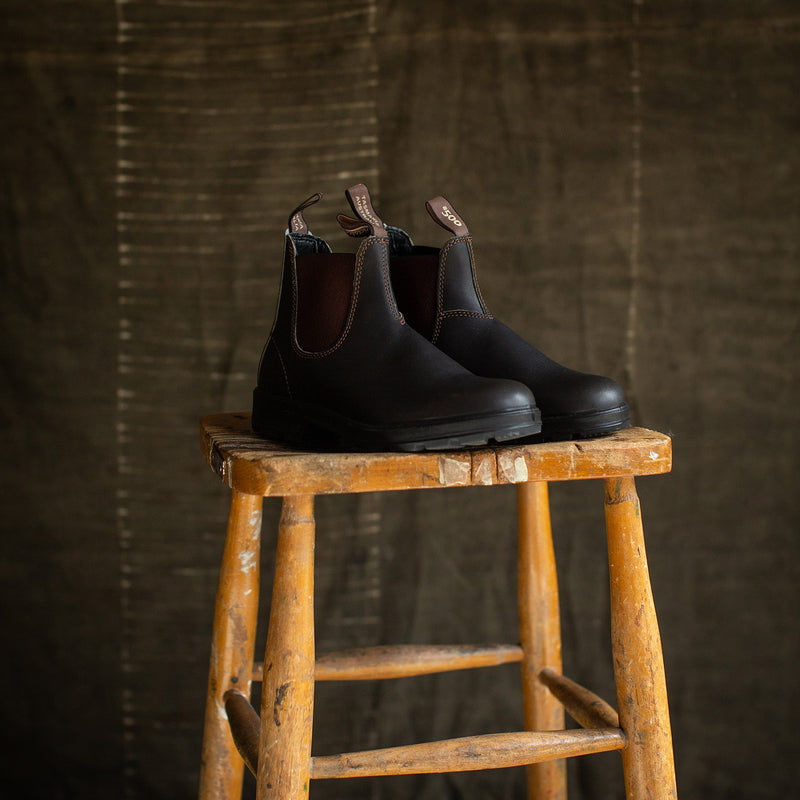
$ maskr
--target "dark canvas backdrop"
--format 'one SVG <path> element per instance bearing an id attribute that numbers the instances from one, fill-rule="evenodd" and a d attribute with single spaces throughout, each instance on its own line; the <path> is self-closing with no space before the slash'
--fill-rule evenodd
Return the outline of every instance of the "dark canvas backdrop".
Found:
<path id="1" fill-rule="evenodd" d="M 190 798 L 196 790 L 209 632 L 228 495 L 203 464 L 196 443 L 196 420 L 207 412 L 245 409 L 276 298 L 285 219 L 294 204 L 318 189 L 328 197 L 308 215 L 314 232 L 348 248 L 334 225 L 346 185 L 365 180 L 384 219 L 408 229 L 420 244 L 441 241 L 423 210 L 426 198 L 446 193 L 474 231 L 483 294 L 494 312 L 558 360 L 623 381 L 639 423 L 674 434 L 675 473 L 640 482 L 655 595 L 662 626 L 681 797 L 787 798 L 799 783 L 792 709 L 797 706 L 797 505 L 798 103 L 800 17 L 793 3 L 508 2 L 478 3 L 143 1 L 7 2 L 2 35 L 2 338 L 3 531 L 0 580 L 5 627 L 1 797 Z M 381 642 L 514 641 L 514 489 L 497 488 L 320 499 L 317 581 L 319 650 Z M 321 686 L 316 699 L 319 753 L 518 727 L 517 670 L 504 669 L 365 686 Z M 567 673 L 613 700 L 600 487 L 590 484 L 552 487 Z M 314 797 L 522 798 L 522 770 L 314 785 Z M 623 797 L 619 760 L 613 753 L 570 765 L 571 798 Z M 263 574 L 269 578 L 278 504 L 266 502 Z"/>

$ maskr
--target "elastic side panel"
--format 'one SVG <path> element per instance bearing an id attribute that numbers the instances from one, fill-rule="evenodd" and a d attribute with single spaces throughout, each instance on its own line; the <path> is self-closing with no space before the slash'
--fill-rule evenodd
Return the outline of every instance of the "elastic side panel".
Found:
<path id="1" fill-rule="evenodd" d="M 298 255 L 296 259 L 297 289 L 297 339 L 302 349 L 311 352 L 320 352 L 334 345 L 343 332 L 348 315 L 352 293 L 355 268 L 355 256 L 351 254 L 328 254 L 318 255 Z"/>

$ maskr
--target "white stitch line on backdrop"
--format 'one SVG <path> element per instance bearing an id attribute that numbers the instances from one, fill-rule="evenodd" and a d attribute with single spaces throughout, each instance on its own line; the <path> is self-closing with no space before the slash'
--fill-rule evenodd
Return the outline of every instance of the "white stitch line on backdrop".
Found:
<path id="1" fill-rule="evenodd" d="M 116 152 L 113 178 L 116 196 L 116 398 L 115 425 L 117 466 L 116 529 L 119 549 L 121 726 L 123 754 L 122 800 L 138 797 L 142 773 L 149 773 L 149 732 L 154 724 L 148 686 L 153 677 L 145 666 L 142 630 L 149 620 L 143 611 L 140 571 L 147 555 L 150 534 L 139 511 L 143 470 L 137 439 L 150 433 L 143 420 L 162 411 L 146 386 L 168 373 L 190 385 L 195 362 L 183 362 L 197 342 L 180 319 L 171 320 L 169 339 L 161 329 L 144 324 L 158 311 L 159 264 L 168 263 L 173 279 L 168 290 L 181 299 L 194 285 L 187 275 L 202 268 L 205 309 L 211 315 L 227 301 L 225 293 L 210 291 L 218 278 L 214 270 L 224 257 L 215 233 L 281 231 L 271 219 L 240 200 L 260 191 L 267 195 L 297 190 L 298 176 L 310 171 L 326 188 L 367 179 L 374 194 L 379 193 L 377 91 L 379 73 L 375 48 L 377 1 L 366 0 L 328 15 L 329 4 L 317 2 L 319 12 L 343 27 L 357 17 L 361 31 L 341 72 L 354 80 L 337 82 L 360 90 L 355 101 L 342 92 L 320 105 L 326 119 L 287 118 L 275 110 L 286 105 L 285 92 L 275 90 L 275 99 L 263 108 L 260 90 L 214 104 L 221 86 L 237 74 L 250 81 L 254 67 L 284 81 L 309 72 L 310 95 L 319 94 L 315 77 L 319 70 L 288 65 L 285 52 L 260 37 L 273 28 L 268 16 L 247 41 L 254 43 L 244 56 L 229 47 L 228 30 L 244 30 L 243 24 L 217 26 L 212 18 L 183 28 L 161 24 L 162 14 L 151 11 L 154 5 L 183 7 L 194 20 L 192 9 L 228 6 L 221 2 L 116 0 L 116 82 L 112 121 Z M 382 500 L 370 499 L 359 503 L 351 518 L 366 558 L 352 577 L 351 592 L 342 607 L 341 632 L 346 636 L 372 638 L 380 629 Z M 217 358 L 230 342 L 212 325 L 204 333 L 209 383 L 248 382 L 251 377 Z M 212 137 L 229 135 L 234 129 L 240 146 L 234 160 L 222 159 Z M 238 297 L 249 293 L 241 288 L 262 279 L 243 270 L 238 278 L 227 276 L 221 288 L 232 287 Z M 292 174 L 260 166 L 276 153 L 299 166 Z M 196 107 L 183 98 L 183 88 L 201 77 L 205 82 Z M 203 48 L 191 46 L 196 42 L 220 41 L 220 63 L 209 63 Z M 339 40 L 321 38 L 316 52 L 326 53 Z M 209 158 L 209 175 L 197 176 L 192 167 Z M 244 2 L 257 16 L 271 13 L 262 4 Z M 183 576 L 198 575 L 193 563 L 177 566 Z M 221 202 L 229 200 L 240 212 L 220 212 Z M 185 137 L 178 134 L 189 119 L 192 128 Z M 180 50 L 174 55 L 167 49 L 173 41 Z M 328 144 L 320 148 L 321 129 Z M 183 727 L 189 723 L 178 720 L 168 723 Z"/>
<path id="2" fill-rule="evenodd" d="M 124 142 L 122 78 L 126 67 L 122 31 L 124 25 L 123 14 L 124 0 L 116 0 L 116 91 L 115 106 L 116 186 L 117 290 L 117 313 L 118 317 L 117 348 L 116 431 L 117 463 L 116 519 L 120 561 L 120 650 L 121 718 L 123 758 L 123 799 L 132 797 L 133 778 L 136 773 L 135 745 L 136 711 L 135 696 L 131 683 L 133 664 L 131 649 L 132 643 L 132 617 L 131 590 L 134 570 L 131 558 L 133 539 L 130 519 L 129 492 L 126 485 L 131 466 L 128 457 L 129 429 L 127 412 L 133 393 L 126 385 L 127 365 L 129 354 L 126 350 L 131 336 L 130 323 L 123 315 L 126 303 L 124 294 L 131 281 L 125 280 L 122 272 L 128 261 L 123 257 L 128 247 L 122 242 L 122 213 L 119 207 L 121 182 L 124 165 L 123 153 Z"/>
<path id="3" fill-rule="evenodd" d="M 641 228 L 642 172 L 641 140 L 642 136 L 641 61 L 641 48 L 639 35 L 641 19 L 641 10 L 644 0 L 633 0 L 630 78 L 630 87 L 632 104 L 631 141 L 631 217 L 629 271 L 630 291 L 629 295 L 625 341 L 625 370 L 631 403 L 636 403 L 636 376 L 638 308 L 639 298 Z"/>

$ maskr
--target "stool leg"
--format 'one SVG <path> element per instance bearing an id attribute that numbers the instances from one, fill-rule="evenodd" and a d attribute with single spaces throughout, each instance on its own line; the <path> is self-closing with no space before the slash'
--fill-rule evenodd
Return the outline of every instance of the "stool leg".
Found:
<path id="1" fill-rule="evenodd" d="M 522 677 L 525 729 L 534 731 L 561 730 L 565 727 L 564 709 L 538 677 L 542 669 L 549 668 L 560 674 L 562 669 L 558 588 L 549 512 L 548 487 L 546 481 L 518 484 L 518 606 L 521 644 L 523 649 Z M 528 800 L 566 800 L 566 763 L 561 759 L 527 766 Z"/>
<path id="2" fill-rule="evenodd" d="M 622 753 L 627 800 L 667 800 L 677 798 L 672 743 L 662 650 L 648 571 L 640 507 L 633 477 L 605 479 L 605 506 L 611 589 L 612 646 L 620 723 L 628 742 Z"/>
<path id="3" fill-rule="evenodd" d="M 225 692 L 234 687 L 249 697 L 258 606 L 260 543 L 262 497 L 240 493 L 234 490 L 231 505 L 217 593 L 203 739 L 199 796 L 200 800 L 234 800 L 241 796 L 244 766 L 231 737 L 223 700 Z"/>
<path id="4" fill-rule="evenodd" d="M 315 531 L 313 511 L 314 496 L 284 497 L 277 546 L 275 572 L 265 658 L 262 696 L 257 799 L 298 800 L 307 797 L 309 791 L 314 692 L 315 645 L 314 640 L 314 545 Z"/>

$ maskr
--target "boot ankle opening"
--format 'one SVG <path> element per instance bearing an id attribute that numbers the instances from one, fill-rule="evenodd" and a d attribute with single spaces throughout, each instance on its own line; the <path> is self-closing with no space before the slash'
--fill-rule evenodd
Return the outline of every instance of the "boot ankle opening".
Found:
<path id="1" fill-rule="evenodd" d="M 411 253 L 414 245 L 409 235 L 401 229 L 390 225 L 385 225 L 389 239 L 390 249 L 390 253 L 392 257 L 399 255 L 406 255 Z"/>
<path id="2" fill-rule="evenodd" d="M 304 234 L 294 234 L 289 234 L 293 244 L 296 254 L 322 254 L 331 252 L 329 245 L 322 239 L 310 233 Z"/>
<path id="3" fill-rule="evenodd" d="M 391 273 L 392 285 L 399 309 L 410 326 L 429 339 L 433 336 L 436 318 L 436 299 L 438 268 L 438 250 L 431 248 L 419 248 L 434 252 L 415 255 L 394 256 L 391 261 Z"/>
<path id="4" fill-rule="evenodd" d="M 344 331 L 350 306 L 355 269 L 355 256 L 351 254 L 329 254 L 300 255 L 296 257 L 297 293 L 297 322 L 296 335 L 301 348 L 309 352 L 320 352 L 334 345 Z"/>

